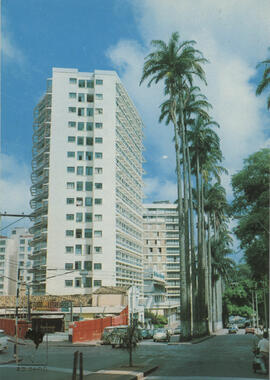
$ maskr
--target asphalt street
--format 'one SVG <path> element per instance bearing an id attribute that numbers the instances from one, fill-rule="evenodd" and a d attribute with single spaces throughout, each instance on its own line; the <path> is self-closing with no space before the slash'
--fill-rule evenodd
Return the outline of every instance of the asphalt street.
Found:
<path id="1" fill-rule="evenodd" d="M 254 374 L 252 370 L 252 346 L 253 336 L 240 333 L 236 335 L 219 335 L 197 344 L 177 344 L 157 343 L 150 341 L 143 341 L 136 350 L 134 354 L 134 364 L 160 367 L 146 379 L 175 379 L 188 376 L 202 376 L 206 379 L 211 380 L 211 377 L 231 377 L 249 379 L 267 379 L 267 375 Z M 128 364 L 128 354 L 126 350 L 118 349 L 113 349 L 109 346 L 87 346 L 83 347 L 65 346 L 61 347 L 56 344 L 48 344 L 48 353 L 44 342 L 36 351 L 31 341 L 25 346 L 19 346 L 19 354 L 23 371 L 18 371 L 14 363 L 0 365 L 0 380 L 54 380 L 71 379 L 74 352 L 78 350 L 83 353 L 84 371 L 86 375 L 101 369 L 111 369 Z M 0 355 L 0 362 L 12 360 L 13 345 L 9 342 L 9 351 Z M 33 366 L 27 367 L 27 363 Z M 38 368 L 34 366 L 40 364 Z"/>

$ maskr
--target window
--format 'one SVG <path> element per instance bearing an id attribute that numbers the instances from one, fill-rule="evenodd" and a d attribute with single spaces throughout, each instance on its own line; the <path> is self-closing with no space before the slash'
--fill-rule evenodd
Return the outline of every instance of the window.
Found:
<path id="1" fill-rule="evenodd" d="M 75 278 L 75 287 L 81 287 L 81 278 Z"/>
<path id="2" fill-rule="evenodd" d="M 87 108 L 87 112 L 86 110 L 87 113 L 87 116 L 93 116 L 93 108 Z"/>
<path id="3" fill-rule="evenodd" d="M 69 121 L 68 123 L 68 127 L 76 127 L 76 122 L 72 121 Z"/>
<path id="4" fill-rule="evenodd" d="M 84 108 L 78 108 L 78 116 L 84 116 Z"/>
<path id="5" fill-rule="evenodd" d="M 78 101 L 80 102 L 84 102 L 85 100 L 85 94 L 83 93 L 79 93 L 78 96 Z"/>
<path id="6" fill-rule="evenodd" d="M 102 159 L 103 157 L 103 153 L 101 152 L 95 152 L 95 158 L 98 159 Z"/>
<path id="7" fill-rule="evenodd" d="M 95 108 L 95 114 L 98 115 L 103 114 L 103 109 L 101 108 Z"/>
<path id="8" fill-rule="evenodd" d="M 95 183 L 95 189 L 102 189 L 103 185 L 102 183 Z"/>
<path id="9" fill-rule="evenodd" d="M 76 222 L 82 222 L 83 220 L 83 213 L 76 213 Z"/>
<path id="10" fill-rule="evenodd" d="M 67 151 L 67 156 L 68 158 L 72 158 L 75 157 L 75 152 L 71 151 L 69 151 L 68 153 Z"/>
<path id="11" fill-rule="evenodd" d="M 68 111 L 71 113 L 76 113 L 76 107 L 68 107 Z"/>
<path id="12" fill-rule="evenodd" d="M 79 83 L 78 84 L 80 88 L 84 88 L 85 86 L 85 80 L 79 80 Z"/>
<path id="13" fill-rule="evenodd" d="M 78 138 L 77 136 L 77 145 L 83 145 L 84 143 L 84 137 L 79 136 Z"/>
<path id="14" fill-rule="evenodd" d="M 77 83 L 77 79 L 75 78 L 69 78 L 69 83 L 72 84 L 76 84 Z"/>
<path id="15" fill-rule="evenodd" d="M 92 213 L 85 213 L 85 222 L 92 222 Z"/>
<path id="16" fill-rule="evenodd" d="M 84 152 L 80 151 L 78 151 L 77 154 L 77 160 L 83 160 Z"/>
<path id="17" fill-rule="evenodd" d="M 79 197 L 77 197 L 76 200 L 76 206 L 83 206 L 83 198 Z"/>
<path id="18" fill-rule="evenodd" d="M 87 102 L 93 102 L 94 100 L 94 98 L 93 94 L 87 94 Z"/>
<path id="19" fill-rule="evenodd" d="M 86 173 L 85 174 L 89 176 L 91 176 L 93 173 L 93 168 L 91 167 L 86 167 L 85 170 Z"/>
<path id="20" fill-rule="evenodd" d="M 84 129 L 84 122 L 78 122 L 78 125 L 77 126 L 79 131 L 85 130 Z"/>
<path id="21" fill-rule="evenodd" d="M 81 261 L 75 261 L 75 269 L 77 270 L 81 270 Z"/>
<path id="22" fill-rule="evenodd" d="M 65 286 L 68 287 L 72 287 L 73 285 L 73 280 L 65 280 Z"/>
<path id="23" fill-rule="evenodd" d="M 67 172 L 70 173 L 75 173 L 75 167 L 67 167 Z"/>
<path id="24" fill-rule="evenodd" d="M 25 244 L 25 239 L 20 239 L 20 244 Z"/>
<path id="25" fill-rule="evenodd" d="M 86 137 L 86 145 L 91 146 L 93 145 L 93 138 L 91 137 Z"/>
<path id="26" fill-rule="evenodd" d="M 95 216 L 95 221 L 102 221 L 102 215 L 100 214 L 95 214 L 94 218 Z"/>
<path id="27" fill-rule="evenodd" d="M 65 269 L 68 270 L 72 270 L 73 268 L 73 263 L 65 263 Z"/>
<path id="28" fill-rule="evenodd" d="M 95 174 L 102 174 L 103 172 L 103 168 L 96 167 L 95 170 Z"/>
<path id="29" fill-rule="evenodd" d="M 77 175 L 83 175 L 84 169 L 83 171 L 84 167 L 82 166 L 77 166 Z"/>
<path id="30" fill-rule="evenodd" d="M 92 254 L 91 253 L 91 246 L 89 245 L 85 245 L 85 253 L 88 255 Z"/>
<path id="31" fill-rule="evenodd" d="M 90 261 L 84 261 L 84 270 L 89 270 L 87 271 L 92 270 L 92 262 Z"/>
<path id="32" fill-rule="evenodd" d="M 76 183 L 76 190 L 79 191 L 83 191 L 83 182 L 79 181 Z"/>
<path id="33" fill-rule="evenodd" d="M 95 202 L 93 202 L 97 205 L 101 205 L 102 203 L 102 198 L 95 198 Z"/>
<path id="34" fill-rule="evenodd" d="M 84 288 L 91 288 L 92 286 L 92 278 L 88 277 L 86 277 L 82 280 L 84 281 L 83 286 L 84 284 Z"/>
<path id="35" fill-rule="evenodd" d="M 76 245 L 75 248 L 75 254 L 82 254 L 82 245 Z"/>
<path id="36" fill-rule="evenodd" d="M 92 191 L 93 185 L 92 187 L 93 183 L 91 182 L 85 182 L 85 191 Z"/>
<path id="37" fill-rule="evenodd" d="M 103 143 L 103 138 L 101 137 L 95 137 L 95 143 Z"/>
<path id="38" fill-rule="evenodd" d="M 67 198 L 66 201 L 67 204 L 74 204 L 74 198 Z"/>
<path id="39" fill-rule="evenodd" d="M 93 152 L 86 152 L 86 160 L 92 160 L 93 158 Z"/>
<path id="40" fill-rule="evenodd" d="M 67 182 L 67 189 L 74 189 L 75 187 L 75 186 L 74 182 Z"/>
<path id="41" fill-rule="evenodd" d="M 102 281 L 100 280 L 94 280 L 94 287 L 101 287 L 102 285 Z"/>
<path id="42" fill-rule="evenodd" d="M 72 230 L 66 230 L 66 236 L 72 237 L 73 235 L 74 237 L 74 231 Z"/>
<path id="43" fill-rule="evenodd" d="M 92 80 L 87 80 L 87 88 L 94 88 L 94 81 Z"/>
<path id="44" fill-rule="evenodd" d="M 97 237 L 102 237 L 102 231 L 100 230 L 95 230 L 94 232 L 94 236 Z"/>
<path id="45" fill-rule="evenodd" d="M 92 238 L 92 229 L 85 229 L 85 236 L 83 237 L 88 238 Z"/>
<path id="46" fill-rule="evenodd" d="M 92 131 L 93 129 L 93 122 L 87 122 L 86 125 L 86 130 L 88 131 Z"/>
<path id="47" fill-rule="evenodd" d="M 103 84 L 103 80 L 101 79 L 96 79 L 96 85 L 102 85 Z"/>
<path id="48" fill-rule="evenodd" d="M 74 214 L 66 214 L 66 220 L 74 220 Z"/>
<path id="49" fill-rule="evenodd" d="M 85 197 L 85 206 L 92 206 L 92 198 L 90 197 Z"/>
<path id="50" fill-rule="evenodd" d="M 69 98 L 74 99 L 76 99 L 76 93 L 72 92 L 69 93 Z"/>
<path id="51" fill-rule="evenodd" d="M 99 270 L 103 269 L 102 268 L 102 264 L 100 263 L 94 263 L 94 269 Z"/>
<path id="52" fill-rule="evenodd" d="M 68 142 L 75 142 L 76 139 L 75 136 L 68 136 Z"/>
<path id="53" fill-rule="evenodd" d="M 94 248 L 94 252 L 97 253 L 102 253 L 102 247 L 99 246 L 95 246 Z"/>
<path id="54" fill-rule="evenodd" d="M 99 93 L 96 94 L 96 99 L 101 100 L 103 99 L 103 94 L 99 94 L 101 93 L 97 94 Z"/>
<path id="55" fill-rule="evenodd" d="M 72 246 L 66 246 L 65 248 L 65 252 L 68 253 L 74 253 L 74 247 Z"/>
<path id="56" fill-rule="evenodd" d="M 82 238 L 82 229 L 76 229 L 76 236 L 75 234 L 76 238 Z"/>
<path id="57" fill-rule="evenodd" d="M 100 123 L 95 123 L 95 128 L 98 129 L 102 129 L 103 127 L 103 123 L 102 123 L 98 122 Z"/>

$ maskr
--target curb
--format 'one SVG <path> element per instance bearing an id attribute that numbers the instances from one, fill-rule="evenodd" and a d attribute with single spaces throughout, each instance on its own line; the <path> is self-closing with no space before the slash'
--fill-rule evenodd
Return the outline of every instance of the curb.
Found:
<path id="1" fill-rule="evenodd" d="M 123 367 L 112 369 L 100 370 L 88 375 L 90 377 L 86 377 L 90 380 L 92 378 L 94 379 L 97 374 L 100 379 L 101 379 L 103 374 L 106 379 L 109 374 L 111 378 L 114 375 L 119 375 L 119 379 L 123 377 L 123 379 L 126 378 L 127 380 L 130 375 L 129 380 L 143 380 L 145 376 L 146 376 L 153 372 L 158 368 L 160 367 L 157 366 L 151 367 L 144 370 L 140 370 L 138 367 L 134 366 L 134 370 L 132 367 Z"/>
<path id="2" fill-rule="evenodd" d="M 0 366 L 3 365 L 14 363 L 16 363 L 16 359 L 11 359 L 11 360 L 4 362 L 0 362 Z"/>
<path id="3" fill-rule="evenodd" d="M 179 342 L 171 342 L 167 344 L 169 345 L 179 345 L 183 344 L 181 345 L 188 344 L 197 344 L 209 339 L 216 337 L 216 335 L 211 335 L 207 336 L 200 338 L 189 341 Z"/>

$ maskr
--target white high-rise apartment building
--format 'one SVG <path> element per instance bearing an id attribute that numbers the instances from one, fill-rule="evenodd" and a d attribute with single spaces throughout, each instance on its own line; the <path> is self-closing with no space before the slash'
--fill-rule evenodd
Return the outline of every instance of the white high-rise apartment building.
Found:
<path id="1" fill-rule="evenodd" d="M 99 286 L 122 286 L 134 284 L 142 289 L 143 281 L 142 242 L 142 133 L 143 123 L 115 71 L 80 72 L 76 69 L 53 68 L 52 77 L 47 82 L 47 92 L 35 108 L 34 121 L 32 173 L 31 204 L 33 209 L 34 225 L 30 230 L 34 235 L 32 256 L 34 269 L 33 278 L 35 284 L 32 294 L 87 294 Z"/>
<path id="2" fill-rule="evenodd" d="M 18 275 L 18 268 L 20 268 L 19 279 L 20 284 L 24 283 L 29 285 L 31 288 L 32 280 L 32 276 L 31 269 L 32 263 L 29 259 L 29 255 L 31 255 L 32 249 L 30 245 L 32 240 L 32 236 L 26 228 L 22 227 L 17 227 L 12 230 L 10 237 L 0 236 L 0 295 L 16 295 L 16 290 Z"/>
<path id="3" fill-rule="evenodd" d="M 180 300 L 180 263 L 179 240 L 179 235 L 178 216 L 177 205 L 166 201 L 162 201 L 149 204 L 144 204 L 144 211 L 143 215 L 144 225 L 144 264 L 145 270 L 152 270 L 161 274 L 164 275 L 167 294 L 167 298 L 170 304 L 174 303 L 179 304 Z"/>

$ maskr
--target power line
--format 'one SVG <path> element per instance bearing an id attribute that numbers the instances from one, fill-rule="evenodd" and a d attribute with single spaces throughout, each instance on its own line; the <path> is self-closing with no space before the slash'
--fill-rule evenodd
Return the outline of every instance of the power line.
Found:
<path id="1" fill-rule="evenodd" d="M 0 232 L 14 224 L 18 222 L 24 218 L 24 216 L 20 218 L 14 222 L 13 222 L 6 226 L 0 229 Z"/>

